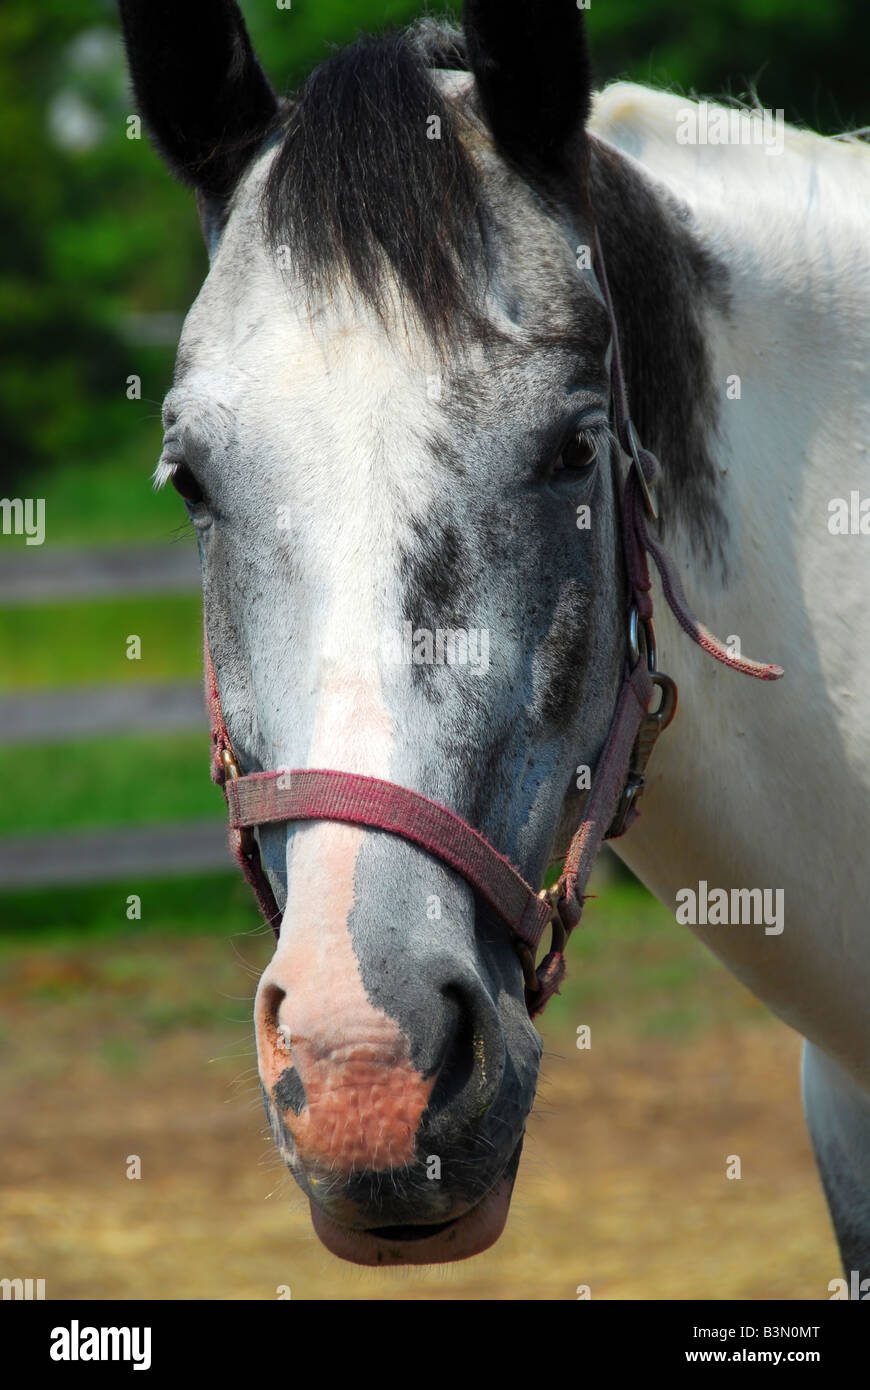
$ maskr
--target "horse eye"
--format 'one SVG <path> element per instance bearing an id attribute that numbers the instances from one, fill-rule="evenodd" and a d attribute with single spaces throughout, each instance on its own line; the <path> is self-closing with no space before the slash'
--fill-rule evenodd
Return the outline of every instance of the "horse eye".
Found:
<path id="1" fill-rule="evenodd" d="M 191 505 L 195 505 L 202 502 L 204 495 L 200 486 L 187 464 L 179 464 L 173 469 L 170 480 L 174 488 L 185 501 Z"/>
<path id="2" fill-rule="evenodd" d="M 582 472 L 591 468 L 599 452 L 599 444 L 595 436 L 581 430 L 564 446 L 556 462 L 554 472 L 568 471 L 575 472 Z"/>

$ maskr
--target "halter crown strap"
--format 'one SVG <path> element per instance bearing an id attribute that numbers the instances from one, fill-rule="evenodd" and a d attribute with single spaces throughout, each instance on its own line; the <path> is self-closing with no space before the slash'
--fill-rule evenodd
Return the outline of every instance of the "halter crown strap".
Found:
<path id="1" fill-rule="evenodd" d="M 646 554 L 651 555 L 659 572 L 666 600 L 681 628 L 705 651 L 730 668 L 763 680 L 777 680 L 785 673 L 779 666 L 734 656 L 694 615 L 685 596 L 675 563 L 650 529 L 649 521 L 658 519 L 653 490 L 661 474 L 661 465 L 653 453 L 639 445 L 630 417 L 616 319 L 597 225 L 593 234 L 595 272 L 609 316 L 612 336 L 611 393 L 614 432 L 624 452 L 631 460 L 623 514 L 624 548 L 629 569 L 629 581 L 643 617 L 652 617 Z"/>
<path id="2" fill-rule="evenodd" d="M 328 769 L 277 770 L 241 775 L 224 720 L 207 635 L 205 639 L 205 675 L 212 734 L 212 778 L 224 788 L 229 813 L 231 846 L 267 922 L 278 937 L 282 915 L 265 872 L 253 830 L 258 825 L 316 819 L 334 820 L 384 831 L 408 840 L 460 873 L 501 918 L 510 933 L 522 963 L 528 1012 L 535 1017 L 558 989 L 565 972 L 564 951 L 568 936 L 581 921 L 586 883 L 602 840 L 623 835 L 636 818 L 647 765 L 660 732 L 672 721 L 676 708 L 676 685 L 657 669 L 647 555 L 651 555 L 659 572 L 666 601 L 681 628 L 707 653 L 735 671 L 768 681 L 781 678 L 783 668 L 735 656 L 691 613 L 675 564 L 649 526 L 657 515 L 653 492 L 661 470 L 656 456 L 638 444 L 629 414 L 615 315 L 597 229 L 594 234 L 595 271 L 610 318 L 612 338 L 612 410 L 615 434 L 629 461 L 622 501 L 622 541 L 628 584 L 629 643 L 625 673 L 581 823 L 569 846 L 557 884 L 538 894 L 491 844 L 452 810 L 409 789 L 375 778 Z M 547 922 L 552 926 L 552 948 L 537 967 L 534 958 Z M 657 687 L 661 697 L 655 710 L 649 709 Z"/>

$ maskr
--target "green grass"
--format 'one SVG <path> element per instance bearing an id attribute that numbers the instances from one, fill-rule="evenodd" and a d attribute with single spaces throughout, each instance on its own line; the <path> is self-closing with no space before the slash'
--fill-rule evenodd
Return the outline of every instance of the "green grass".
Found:
<path id="1" fill-rule="evenodd" d="M 1 979 L 11 969 L 25 991 L 37 991 L 47 1004 L 65 994 L 77 999 L 81 972 L 74 961 L 95 959 L 92 946 L 99 942 L 101 987 L 129 1003 L 150 1033 L 186 1024 L 196 1027 L 226 1014 L 226 1005 L 206 983 L 192 991 L 171 980 L 175 940 L 222 936 L 249 959 L 267 960 L 270 940 L 240 875 L 144 882 L 133 886 L 142 898 L 142 921 L 126 919 L 127 884 L 0 895 L 0 919 L 6 928 L 0 936 Z M 539 1023 L 551 1046 L 570 1048 L 578 1025 L 590 1025 L 593 1047 L 609 1036 L 688 1038 L 715 1023 L 758 1021 L 769 1016 L 763 1006 L 728 976 L 714 958 L 638 884 L 619 881 L 600 886 L 600 898 L 588 905 L 584 924 L 572 938 L 568 953 L 568 978 Z M 72 960 L 68 970 L 22 972 L 22 960 Z M 125 943 L 136 942 L 135 962 L 126 958 Z"/>
<path id="2" fill-rule="evenodd" d="M 0 608 L 0 692 L 123 682 L 199 679 L 202 665 L 202 633 L 201 600 L 199 594 L 158 598 L 151 597 L 69 603 L 50 603 L 38 607 Z M 141 659 L 127 659 L 128 637 L 140 637 Z"/>
<path id="3" fill-rule="evenodd" d="M 583 922 L 571 938 L 567 953 L 567 975 L 559 995 L 552 999 L 543 1017 L 545 1032 L 575 1032 L 579 1024 L 591 1025 L 594 1047 L 596 1034 L 630 1032 L 648 1036 L 683 1036 L 725 1019 L 766 1017 L 765 1008 L 725 974 L 723 966 L 638 882 L 622 878 L 616 881 L 591 885 L 598 897 L 587 902 Z"/>
<path id="4" fill-rule="evenodd" d="M 149 825 L 190 819 L 225 818 L 224 799 L 209 777 L 209 738 L 204 715 L 201 734 L 119 736 L 104 740 L 87 740 L 51 745 L 22 745 L 0 750 L 5 763 L 4 796 L 0 803 L 0 834 L 25 834 L 52 830 L 101 828 L 108 825 Z"/>
<path id="5" fill-rule="evenodd" d="M 67 887 L 50 890 L 24 890 L 0 893 L 0 951 L 27 949 L 52 951 L 95 939 L 122 940 L 190 935 L 232 935 L 262 931 L 262 923 L 251 893 L 240 874 L 199 875 L 181 879 L 153 879 L 131 884 L 113 884 Z M 135 891 L 141 898 L 141 920 L 127 920 L 127 895 Z"/>
<path id="6" fill-rule="evenodd" d="M 234 875 L 141 884 L 142 920 L 128 923 L 125 914 L 125 892 L 115 888 L 88 888 L 56 893 L 5 894 L 0 899 L 0 920 L 11 928 L 0 934 L 0 1011 L 7 1024 L 5 1065 L 14 1071 L 20 1038 L 18 1022 L 41 1017 L 51 1036 L 63 1037 L 66 1026 L 74 1031 L 79 1049 L 91 1050 L 108 1071 L 133 1074 L 149 1062 L 151 1042 L 168 1034 L 219 1030 L 250 1046 L 252 1002 L 259 972 L 269 959 L 272 937 L 260 920 L 243 881 Z M 27 1068 L 31 1060 L 18 1058 L 18 1066 Z"/>

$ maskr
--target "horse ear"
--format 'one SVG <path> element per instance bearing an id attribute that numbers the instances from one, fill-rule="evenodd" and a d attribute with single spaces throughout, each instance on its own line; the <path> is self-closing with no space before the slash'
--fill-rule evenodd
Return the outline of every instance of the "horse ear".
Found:
<path id="1" fill-rule="evenodd" d="M 236 0 L 118 0 L 130 72 L 139 111 L 159 151 L 177 177 L 195 188 L 203 201 L 227 198 L 278 110 L 278 101 L 255 55 Z"/>
<path id="2" fill-rule="evenodd" d="M 557 179 L 571 171 L 589 111 L 591 82 L 584 19 L 576 0 L 465 0 L 464 21 L 469 64 L 474 75 L 483 111 L 499 149 L 523 172 L 536 179 Z"/>

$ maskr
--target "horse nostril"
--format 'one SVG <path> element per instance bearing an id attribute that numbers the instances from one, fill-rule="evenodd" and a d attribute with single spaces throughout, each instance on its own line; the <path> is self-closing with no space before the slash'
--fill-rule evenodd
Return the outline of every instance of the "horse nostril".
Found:
<path id="1" fill-rule="evenodd" d="M 256 1002 L 256 1019 L 258 1030 L 262 1028 L 268 1035 L 269 1041 L 277 1045 L 277 1036 L 280 1028 L 279 1019 L 279 1009 L 286 996 L 286 991 L 276 984 L 269 982 L 261 985 Z"/>
<path id="2" fill-rule="evenodd" d="M 256 1042 L 261 1079 L 267 1088 L 271 1087 L 286 1067 L 292 1064 L 290 1055 L 291 1037 L 289 1028 L 280 1022 L 279 1011 L 287 993 L 275 983 L 261 983 L 256 999 L 255 1014 Z"/>
<path id="3" fill-rule="evenodd" d="M 292 1031 L 289 1025 L 280 1021 L 279 1013 L 287 992 L 272 981 L 261 985 L 257 998 L 255 1011 L 258 1059 L 261 1082 L 268 1096 L 281 1113 L 290 1111 L 298 1117 L 307 1103 L 306 1091 L 292 1055 Z"/>
<path id="4" fill-rule="evenodd" d="M 450 1010 L 454 1020 L 445 1048 L 427 1109 L 433 1114 L 445 1109 L 466 1091 L 469 1086 L 483 1046 L 483 1038 L 478 1034 L 475 1024 L 475 1011 L 473 1003 L 459 986 L 451 985 L 442 990 L 443 997 L 453 1006 Z"/>

